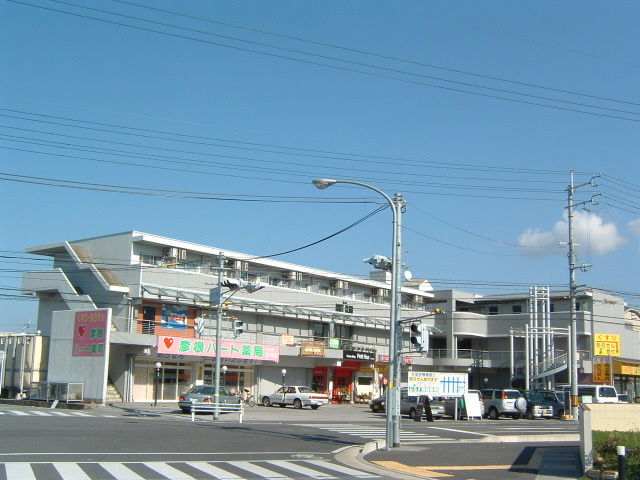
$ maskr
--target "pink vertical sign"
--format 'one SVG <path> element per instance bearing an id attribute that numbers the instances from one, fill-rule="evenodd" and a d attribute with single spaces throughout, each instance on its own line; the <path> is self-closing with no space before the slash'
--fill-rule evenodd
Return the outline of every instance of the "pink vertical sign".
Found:
<path id="1" fill-rule="evenodd" d="M 74 334 L 73 339 L 72 356 L 87 356 L 104 357 L 106 348 L 106 339 L 109 317 L 109 310 L 92 310 L 75 312 Z"/>

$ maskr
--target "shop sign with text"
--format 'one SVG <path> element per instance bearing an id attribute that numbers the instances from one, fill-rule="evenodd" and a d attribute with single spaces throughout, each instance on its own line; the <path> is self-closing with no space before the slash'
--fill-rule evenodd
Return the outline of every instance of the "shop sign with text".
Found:
<path id="1" fill-rule="evenodd" d="M 301 356 L 315 356 L 324 357 L 324 344 L 321 342 L 301 342 Z"/>
<path id="2" fill-rule="evenodd" d="M 218 354 L 215 340 L 188 338 L 165 336 L 158 336 L 158 354 L 177 354 L 206 357 L 214 357 Z M 280 349 L 279 345 L 256 344 L 232 340 L 226 340 L 221 342 L 220 353 L 220 358 L 244 359 L 248 359 L 278 362 Z"/>
<path id="3" fill-rule="evenodd" d="M 593 381 L 596 383 L 611 383 L 611 375 L 610 362 L 608 358 L 600 357 L 594 357 L 593 364 Z"/>
<path id="4" fill-rule="evenodd" d="M 371 361 L 371 362 L 375 361 L 375 353 L 369 352 L 358 351 L 345 350 L 343 353 L 343 359 L 357 360 L 366 361 Z"/>
<path id="5" fill-rule="evenodd" d="M 595 334 L 594 339 L 595 345 L 594 354 L 598 356 L 621 356 L 620 347 L 620 334 Z"/>
<path id="6" fill-rule="evenodd" d="M 88 311 L 81 311 L 75 312 L 74 332 L 72 350 L 72 356 L 88 356 L 101 357 L 105 356 L 106 334 L 108 330 L 110 310 L 92 310 Z"/>

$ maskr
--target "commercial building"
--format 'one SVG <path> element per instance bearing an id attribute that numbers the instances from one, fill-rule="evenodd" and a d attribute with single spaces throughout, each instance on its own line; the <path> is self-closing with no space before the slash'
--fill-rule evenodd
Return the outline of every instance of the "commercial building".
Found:
<path id="1" fill-rule="evenodd" d="M 51 382 L 83 383 L 85 398 L 104 404 L 109 389 L 126 402 L 173 401 L 194 383 L 213 383 L 218 308 L 222 308 L 220 357 L 223 368 L 222 382 L 238 390 L 249 387 L 258 398 L 282 384 L 307 384 L 336 400 L 369 398 L 379 394 L 387 380 L 389 333 L 390 275 L 384 271 L 373 271 L 369 280 L 140 232 L 133 231 L 79 240 L 60 242 L 28 248 L 27 253 L 52 257 L 53 268 L 24 274 L 23 291 L 39 298 L 37 327 L 50 341 L 47 379 Z M 470 387 L 506 386 L 522 377 L 529 366 L 528 377 L 533 382 L 561 382 L 567 380 L 567 328 L 570 319 L 568 295 L 533 286 L 529 294 L 484 296 L 454 290 L 434 291 L 427 280 L 406 282 L 402 287 L 402 381 L 411 370 L 468 373 Z M 638 332 L 625 323 L 625 308 L 622 299 L 591 288 L 578 294 L 579 381 L 593 380 L 595 337 L 602 333 L 619 340 L 621 353 L 633 365 L 639 363 Z M 430 331 L 430 348 L 426 355 L 411 351 L 409 326 L 414 323 Z M 223 280 L 232 279 L 264 287 L 259 289 L 218 289 L 222 272 Z M 638 374 L 627 374 L 618 381 L 640 386 Z"/>

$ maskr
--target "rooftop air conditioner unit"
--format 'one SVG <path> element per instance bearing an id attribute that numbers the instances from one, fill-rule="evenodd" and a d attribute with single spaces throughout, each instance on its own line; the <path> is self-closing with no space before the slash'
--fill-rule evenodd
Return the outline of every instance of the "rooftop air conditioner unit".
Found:
<path id="1" fill-rule="evenodd" d="M 285 275 L 286 279 L 290 280 L 291 281 L 302 281 L 302 273 L 300 272 L 294 271 L 290 271 Z"/>
<path id="2" fill-rule="evenodd" d="M 180 249 L 179 252 L 179 258 L 183 260 L 185 260 L 187 257 L 187 251 L 184 249 Z"/>
<path id="3" fill-rule="evenodd" d="M 344 289 L 348 288 L 348 282 L 338 280 L 336 281 L 332 281 L 331 284 L 331 288 L 335 290 L 336 289 Z"/>
<path id="4" fill-rule="evenodd" d="M 247 271 L 249 270 L 249 266 L 248 262 L 237 260 L 235 262 L 234 260 L 233 268 L 236 270 L 243 271 Z"/>
<path id="5" fill-rule="evenodd" d="M 164 257 L 167 258 L 178 258 L 179 253 L 179 249 L 175 247 L 169 247 L 164 249 Z"/>

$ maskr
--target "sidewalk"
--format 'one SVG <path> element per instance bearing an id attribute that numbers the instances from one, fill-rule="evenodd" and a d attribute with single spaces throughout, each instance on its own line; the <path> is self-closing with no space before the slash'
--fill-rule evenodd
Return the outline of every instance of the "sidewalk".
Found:
<path id="1" fill-rule="evenodd" d="M 529 479 L 534 480 L 579 479 L 584 475 L 581 466 L 579 446 L 576 441 L 567 441 L 564 434 L 553 438 L 547 438 L 548 441 L 535 441 L 531 436 L 489 437 L 479 440 L 461 440 L 445 443 L 405 443 L 398 449 L 385 450 L 385 441 L 371 442 L 361 448 L 350 452 L 352 459 L 380 472 L 380 469 L 400 478 L 461 478 L 454 475 L 464 473 L 466 478 L 472 473 L 474 479 Z M 499 444 L 513 444 L 517 442 L 517 448 L 500 448 Z"/>

